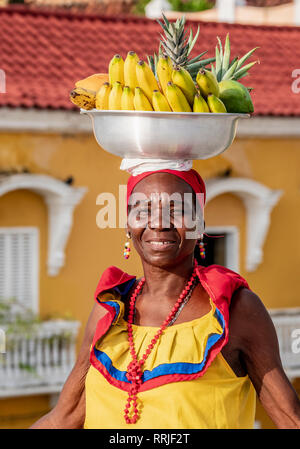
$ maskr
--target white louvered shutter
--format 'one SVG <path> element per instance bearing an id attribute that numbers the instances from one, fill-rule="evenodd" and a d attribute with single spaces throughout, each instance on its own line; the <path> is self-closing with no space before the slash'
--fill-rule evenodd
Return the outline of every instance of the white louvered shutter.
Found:
<path id="1" fill-rule="evenodd" d="M 39 236 L 37 228 L 29 227 L 10 227 L 0 228 L 0 300 L 14 299 L 20 302 L 24 306 L 38 313 L 38 297 L 39 275 L 38 271 L 39 265 Z"/>

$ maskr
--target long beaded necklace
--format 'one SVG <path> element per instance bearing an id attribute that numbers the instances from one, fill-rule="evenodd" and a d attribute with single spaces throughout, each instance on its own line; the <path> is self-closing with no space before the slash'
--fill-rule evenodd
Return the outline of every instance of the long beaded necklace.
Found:
<path id="1" fill-rule="evenodd" d="M 165 328 L 176 319 L 179 307 L 184 305 L 191 296 L 191 292 L 196 285 L 195 280 L 197 277 L 196 269 L 197 263 L 195 260 L 194 269 L 190 279 L 180 295 L 176 303 L 156 334 L 149 345 L 145 353 L 140 360 L 137 360 L 137 356 L 135 351 L 133 339 L 133 330 L 132 328 L 134 313 L 136 299 L 142 288 L 145 282 L 145 278 L 142 278 L 137 286 L 130 299 L 128 319 L 127 323 L 129 346 L 132 359 L 127 368 L 126 378 L 131 382 L 128 398 L 124 411 L 124 417 L 127 424 L 135 424 L 139 416 L 139 411 L 137 407 L 137 393 L 142 382 L 142 367 L 157 341 Z M 134 415 L 129 418 L 129 411 L 131 402 L 132 402 Z"/>
<path id="2" fill-rule="evenodd" d="M 168 324 L 167 326 L 169 327 L 170 326 L 175 322 L 184 306 L 188 302 L 191 297 L 194 290 L 198 282 L 198 278 L 196 277 L 194 280 L 193 284 L 190 289 L 184 300 L 181 304 L 177 311 L 177 312 L 174 317 Z M 134 308 L 133 319 L 132 323 L 134 324 L 136 313 L 136 308 L 134 303 Z M 140 295 L 141 291 L 142 290 L 140 290 L 137 296 L 137 297 Z"/>

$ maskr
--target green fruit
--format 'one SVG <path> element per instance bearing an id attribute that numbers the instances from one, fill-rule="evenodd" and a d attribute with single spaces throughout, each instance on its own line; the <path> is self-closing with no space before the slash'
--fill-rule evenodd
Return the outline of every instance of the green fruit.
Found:
<path id="1" fill-rule="evenodd" d="M 232 113 L 250 113 L 254 112 L 254 109 L 251 97 L 248 90 L 245 86 L 238 82 L 234 80 L 224 80 L 219 83 L 220 90 L 219 97 L 223 102 L 226 106 L 227 112 Z"/>

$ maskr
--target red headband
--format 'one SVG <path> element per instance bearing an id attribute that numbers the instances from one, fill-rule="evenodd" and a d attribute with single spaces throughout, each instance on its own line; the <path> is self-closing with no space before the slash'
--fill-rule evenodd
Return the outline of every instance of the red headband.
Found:
<path id="1" fill-rule="evenodd" d="M 174 175 L 184 180 L 188 184 L 190 185 L 195 193 L 202 193 L 204 197 L 204 201 L 201 201 L 201 197 L 197 197 L 200 203 L 202 209 L 204 205 L 206 200 L 206 190 L 204 182 L 198 172 L 193 169 L 186 171 L 181 171 L 166 169 L 161 170 L 145 172 L 139 175 L 135 176 L 130 176 L 127 183 L 127 206 L 128 204 L 129 198 L 134 188 L 141 180 L 150 175 L 156 173 L 169 173 Z"/>

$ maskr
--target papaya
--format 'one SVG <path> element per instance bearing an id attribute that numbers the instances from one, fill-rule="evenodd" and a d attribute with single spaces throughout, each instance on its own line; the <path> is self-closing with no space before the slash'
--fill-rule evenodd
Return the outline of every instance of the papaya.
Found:
<path id="1" fill-rule="evenodd" d="M 220 91 L 219 93 L 219 97 L 225 105 L 227 112 L 232 113 L 250 113 L 254 112 L 254 108 L 250 94 L 247 88 L 243 85 L 237 81 L 233 80 L 224 80 L 219 83 L 219 87 Z"/>
<path id="2" fill-rule="evenodd" d="M 75 83 L 75 87 L 82 88 L 86 89 L 95 93 L 96 93 L 105 82 L 108 82 L 108 78 L 109 78 L 108 74 L 104 73 L 97 73 L 78 81 Z"/>

